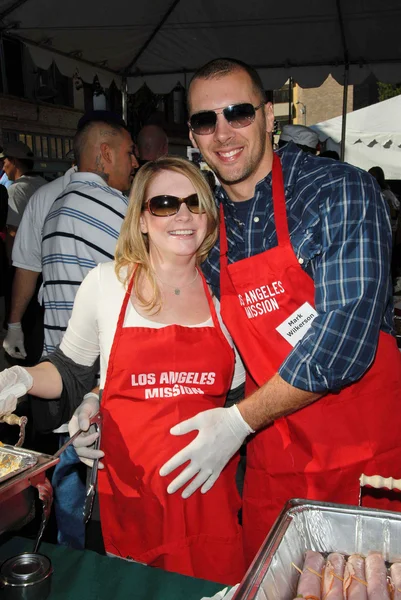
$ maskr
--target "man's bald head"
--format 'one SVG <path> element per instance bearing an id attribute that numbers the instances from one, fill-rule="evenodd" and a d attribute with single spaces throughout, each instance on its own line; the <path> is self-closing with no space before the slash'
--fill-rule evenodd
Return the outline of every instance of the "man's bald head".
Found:
<path id="1" fill-rule="evenodd" d="M 80 172 L 91 172 L 101 176 L 108 185 L 122 191 L 129 190 L 134 171 L 138 166 L 134 153 L 133 141 L 127 129 L 118 123 L 105 121 L 89 121 L 75 134 L 73 147 L 76 163 Z"/>
<path id="2" fill-rule="evenodd" d="M 145 125 L 140 131 L 137 138 L 137 144 L 139 159 L 142 161 L 152 161 L 168 153 L 168 137 L 162 128 L 156 125 Z"/>

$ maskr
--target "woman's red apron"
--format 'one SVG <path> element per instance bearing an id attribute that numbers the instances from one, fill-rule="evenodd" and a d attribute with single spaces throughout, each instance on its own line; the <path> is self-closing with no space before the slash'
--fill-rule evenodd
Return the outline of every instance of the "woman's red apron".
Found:
<path id="1" fill-rule="evenodd" d="M 288 417 L 281 418 L 250 440 L 247 447 L 247 463 L 243 500 L 243 528 L 246 563 L 252 560 L 287 500 L 296 497 L 358 505 L 360 474 L 401 477 L 401 413 L 399 409 L 401 382 L 401 357 L 393 337 L 381 331 L 375 360 L 362 379 L 337 393 L 330 394 Z M 262 385 L 273 376 L 292 349 L 288 337 L 308 327 L 314 313 L 314 282 L 301 268 L 291 245 L 287 221 L 284 190 L 280 160 L 274 155 L 272 176 L 274 216 L 279 246 L 229 265 L 227 259 L 227 240 L 222 205 L 220 210 L 221 276 L 221 314 L 253 380 L 253 387 Z M 400 510 L 400 494 L 391 500 L 374 491 L 363 500 L 364 505 Z M 281 325 L 285 330 L 284 337 L 275 329 Z"/>
<path id="2" fill-rule="evenodd" d="M 204 495 L 196 493 L 184 501 L 179 492 L 172 495 L 167 494 L 167 486 L 178 475 L 178 470 L 166 477 L 159 476 L 161 466 L 196 437 L 197 432 L 177 437 L 170 434 L 171 427 L 205 410 L 223 406 L 231 382 L 234 366 L 234 354 L 222 331 L 204 278 L 203 282 L 215 327 L 187 327 L 171 325 L 158 329 L 142 327 L 122 327 L 133 284 L 132 278 L 122 306 L 111 352 L 101 407 L 103 418 L 102 445 L 105 469 L 99 472 L 99 492 L 102 529 L 106 552 L 171 571 L 228 584 L 240 582 L 244 572 L 242 533 L 238 521 L 240 499 L 236 488 L 235 477 L 238 459 L 234 458 L 227 466 L 211 491 Z"/>

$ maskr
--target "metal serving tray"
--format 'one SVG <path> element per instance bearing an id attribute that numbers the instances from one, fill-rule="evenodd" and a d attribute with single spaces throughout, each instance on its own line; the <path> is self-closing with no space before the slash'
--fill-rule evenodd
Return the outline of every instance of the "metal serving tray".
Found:
<path id="1" fill-rule="evenodd" d="M 234 600 L 291 600 L 295 598 L 299 574 L 291 563 L 302 568 L 305 551 L 309 549 L 324 553 L 340 552 L 346 555 L 354 553 L 367 554 L 369 550 L 376 550 L 382 553 L 386 561 L 391 562 L 401 559 L 401 513 L 351 506 L 298 499 L 293 499 L 287 503 L 265 541 L 234 596 Z"/>
<path id="2" fill-rule="evenodd" d="M 30 452 L 30 451 L 12 446 L 4 445 L 0 447 L 0 463 L 5 459 L 10 458 L 10 460 L 19 459 L 19 465 L 15 468 L 4 475 L 0 477 L 0 484 L 5 481 L 24 471 L 25 471 L 36 464 L 38 460 L 38 458 Z M 0 471 L 1 474 L 1 468 Z"/>
<path id="3" fill-rule="evenodd" d="M 35 496 L 33 487 L 36 487 L 39 493 L 39 498 L 43 501 L 43 497 L 47 501 L 48 490 L 46 483 L 46 470 L 53 466 L 59 462 L 59 458 L 30 450 L 23 449 L 5 445 L 0 447 L 0 451 L 3 451 L 21 454 L 24 456 L 24 466 L 4 478 L 0 479 L 0 534 L 8 530 L 15 529 L 28 522 L 34 517 L 34 504 Z"/>

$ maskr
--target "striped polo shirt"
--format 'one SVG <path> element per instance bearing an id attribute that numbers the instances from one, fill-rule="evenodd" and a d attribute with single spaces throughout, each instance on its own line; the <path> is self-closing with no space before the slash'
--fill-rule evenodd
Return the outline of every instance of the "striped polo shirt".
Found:
<path id="1" fill-rule="evenodd" d="M 116 244 L 122 223 L 126 213 L 128 200 L 122 193 L 106 185 L 101 177 L 92 173 L 79 172 L 72 175 L 70 183 L 57 198 L 51 208 L 46 219 L 43 231 L 42 249 L 43 298 L 45 312 L 44 321 L 44 355 L 52 352 L 60 343 L 69 321 L 78 287 L 90 270 L 100 263 L 113 260 Z"/>

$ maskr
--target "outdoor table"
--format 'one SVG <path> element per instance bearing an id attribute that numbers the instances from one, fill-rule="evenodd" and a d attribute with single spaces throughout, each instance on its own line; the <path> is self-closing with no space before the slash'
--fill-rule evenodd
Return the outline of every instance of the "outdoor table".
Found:
<path id="1" fill-rule="evenodd" d="M 101 555 L 89 550 L 74 550 L 64 546 L 42 543 L 38 552 L 49 557 L 53 566 L 52 584 L 49 600 L 152 600 L 199 600 L 204 596 L 211 596 L 225 587 L 220 584 L 168 572 L 155 568 Z M 20 537 L 4 538 L 0 537 L 0 563 L 18 553 L 32 551 L 33 541 Z"/>

